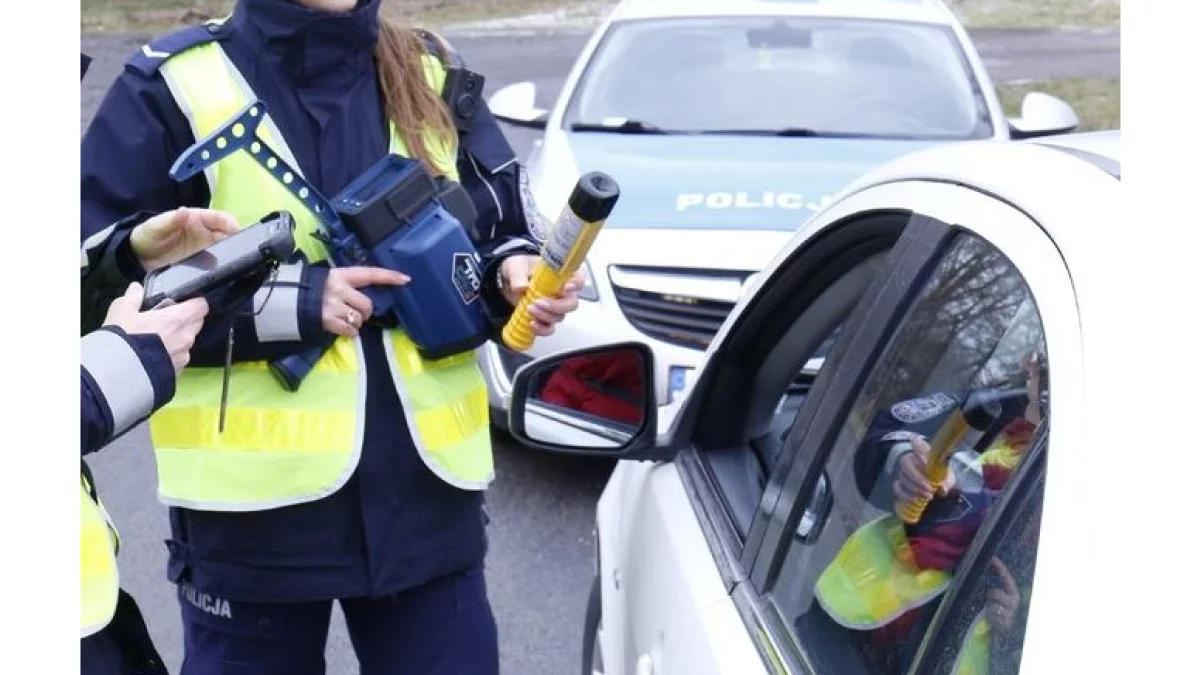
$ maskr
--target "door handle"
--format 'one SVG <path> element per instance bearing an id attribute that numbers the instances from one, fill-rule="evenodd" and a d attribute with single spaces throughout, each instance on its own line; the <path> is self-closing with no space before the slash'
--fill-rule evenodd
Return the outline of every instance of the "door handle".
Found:
<path id="1" fill-rule="evenodd" d="M 803 514 L 794 536 L 797 541 L 803 544 L 811 543 L 819 536 L 830 513 L 833 500 L 827 475 L 822 471 L 812 497 Z"/>

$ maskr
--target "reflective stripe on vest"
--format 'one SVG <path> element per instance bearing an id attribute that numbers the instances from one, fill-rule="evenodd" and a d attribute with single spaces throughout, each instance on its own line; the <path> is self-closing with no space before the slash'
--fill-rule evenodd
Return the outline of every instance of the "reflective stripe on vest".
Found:
<path id="1" fill-rule="evenodd" d="M 989 668 L 991 627 L 982 610 L 971 623 L 961 648 L 951 671 L 952 675 L 987 675 Z"/>
<path id="2" fill-rule="evenodd" d="M 902 521 L 889 514 L 864 525 L 847 540 L 833 561 L 819 577 L 816 586 L 816 597 L 821 606 L 834 621 L 850 629 L 867 630 L 883 626 L 912 609 L 922 606 L 942 593 L 951 582 L 952 574 L 939 570 L 920 570 L 912 563 L 912 554 Z"/>
<path id="3" fill-rule="evenodd" d="M 231 377 L 225 431 L 218 432 L 222 369 L 188 367 L 178 380 L 176 397 L 149 420 L 157 464 L 160 500 L 169 505 L 220 511 L 253 511 L 316 500 L 339 490 L 356 468 L 361 450 L 366 387 L 361 340 L 341 337 L 319 362 L 296 393 L 281 388 L 263 362 L 235 364 Z M 432 362 L 420 358 L 412 342 L 400 331 L 386 331 L 384 346 L 405 416 L 419 454 L 431 471 L 453 486 L 481 491 L 492 481 L 493 470 L 486 386 L 473 351 Z M 167 59 L 160 70 L 196 138 L 206 138 L 257 97 L 217 42 L 197 46 Z M 241 224 L 252 223 L 274 210 L 289 210 L 297 222 L 296 240 L 311 262 L 326 259 L 324 248 L 311 236 L 319 224 L 298 201 L 246 153 L 235 153 L 205 172 L 211 195 L 209 206 L 232 213 Z M 440 171 L 456 181 L 457 139 L 445 140 L 429 135 L 424 139 Z M 268 115 L 257 131 L 260 138 L 300 172 L 291 150 Z M 425 56 L 427 81 L 440 91 L 446 73 L 435 56 Z M 391 126 L 390 152 L 407 157 L 405 145 Z"/>
<path id="4" fill-rule="evenodd" d="M 81 639 L 100 631 L 111 621 L 115 613 L 118 600 L 119 578 L 116 560 L 117 532 L 101 503 L 93 499 L 86 477 L 82 477 L 81 492 L 81 545 L 80 549 L 81 599 Z"/>

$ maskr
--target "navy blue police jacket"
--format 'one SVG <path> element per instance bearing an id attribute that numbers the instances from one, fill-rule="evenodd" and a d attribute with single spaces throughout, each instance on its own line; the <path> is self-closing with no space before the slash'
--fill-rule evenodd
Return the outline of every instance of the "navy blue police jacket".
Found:
<path id="1" fill-rule="evenodd" d="M 170 357 L 159 336 L 142 334 L 130 335 L 117 326 L 106 326 L 86 334 L 81 341 L 81 455 L 85 456 L 101 449 L 126 431 L 145 419 L 174 395 L 176 377 Z"/>
<path id="2" fill-rule="evenodd" d="M 325 195 L 334 195 L 388 151 L 386 120 L 376 80 L 371 46 L 377 37 L 379 0 L 368 0 L 344 16 L 318 13 L 286 0 L 240 0 L 233 14 L 221 26 L 195 27 L 158 39 L 132 57 L 103 100 L 81 144 L 83 236 L 130 213 L 207 205 L 209 193 L 202 176 L 178 185 L 169 178 L 167 169 L 195 140 L 158 70 L 164 56 L 216 39 L 268 109 L 308 179 Z M 339 492 L 315 502 L 252 513 L 222 513 L 171 508 L 168 579 L 226 598 L 249 601 L 281 601 L 386 596 L 482 563 L 487 547 L 482 493 L 454 489 L 430 473 L 417 454 L 389 373 L 380 332 L 368 326 L 361 331 L 368 382 L 363 447 L 357 472 Z M 540 222 L 521 180 L 519 163 L 491 113 L 481 104 L 470 129 L 460 135 L 459 177 L 479 213 L 477 246 L 484 260 L 484 293 L 497 333 L 512 311 L 494 286 L 498 262 L 515 252 L 536 253 Z M 268 342 L 257 339 L 252 316 L 212 317 L 196 341 L 192 364 L 218 366 L 223 363 L 226 333 L 233 322 L 235 361 L 269 359 L 296 352 L 321 331 L 320 308 L 327 267 L 305 265 L 297 307 L 300 340 Z M 140 272 L 128 251 L 128 238 L 117 232 L 105 254 L 135 279 Z"/>

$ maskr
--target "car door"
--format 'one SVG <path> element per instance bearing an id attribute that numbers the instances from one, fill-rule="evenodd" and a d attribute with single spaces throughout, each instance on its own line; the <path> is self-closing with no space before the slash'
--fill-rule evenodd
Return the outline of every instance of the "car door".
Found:
<path id="1" fill-rule="evenodd" d="M 602 496 L 598 509 L 599 555 L 598 566 L 602 602 L 601 641 L 605 673 L 750 674 L 765 666 L 729 592 L 747 576 L 743 545 L 777 462 L 779 439 L 800 407 L 816 373 L 814 356 L 826 354 L 846 317 L 873 283 L 885 288 L 894 277 L 889 263 L 892 248 L 910 249 L 916 242 L 902 239 L 911 216 L 907 212 L 875 210 L 813 223 L 765 274 L 750 298 L 715 343 L 695 388 L 673 424 L 673 438 L 682 439 L 676 462 L 621 462 Z"/>
<path id="2" fill-rule="evenodd" d="M 1039 225 L 1001 200 L 963 186 L 918 181 L 874 187 L 847 201 L 909 207 L 914 214 L 909 234 L 922 243 L 894 262 L 895 270 L 913 270 L 909 277 L 862 299 L 834 348 L 788 434 L 781 456 L 788 465 L 775 473 L 776 497 L 762 499 L 740 559 L 749 574 L 731 593 L 772 672 L 850 675 L 886 675 L 917 672 L 1016 672 L 1024 629 L 1011 615 L 1003 639 L 980 623 L 985 599 L 1020 586 L 1019 574 L 1000 572 L 984 550 L 1019 492 L 1039 438 L 1049 444 L 1049 401 L 1054 401 L 1056 445 L 1069 446 L 1081 393 L 1078 381 L 1080 342 L 1073 289 L 1061 256 Z M 909 510 L 903 492 L 905 465 L 931 447 L 936 456 L 943 447 L 953 486 L 920 509 Z M 1006 612 L 1026 611 L 1031 586 L 1014 593 L 1021 600 Z M 1054 397 L 1049 396 L 1050 372 L 1054 373 Z M 990 585 L 980 596 L 980 578 Z"/>
<path id="3" fill-rule="evenodd" d="M 882 441 L 914 443 L 915 430 L 935 440 L 933 431 L 904 427 L 944 417 L 969 390 L 1004 389 L 1023 353 L 1036 351 L 1051 358 L 1056 380 L 1056 434 L 1076 427 L 1080 346 L 1070 281 L 1054 246 L 1037 225 L 1007 204 L 969 188 L 937 182 L 910 181 L 880 185 L 846 197 L 808 224 L 737 306 L 706 354 L 695 383 L 657 446 L 621 453 L 627 460 L 673 458 L 671 462 L 620 462 L 598 506 L 598 578 L 605 673 L 871 673 L 861 662 L 862 645 L 838 639 L 842 624 L 796 622 L 816 608 L 814 586 L 852 534 L 889 512 L 887 482 L 859 480 L 857 475 L 894 471 L 904 453 L 889 445 L 876 462 L 856 462 L 857 449 L 882 410 L 901 421 L 875 435 Z M 951 568 L 926 596 L 909 607 L 936 610 L 955 587 Z M 884 658 L 892 672 L 905 672 L 929 630 L 907 638 L 902 654 Z M 972 340 L 950 339 L 961 333 L 950 309 L 965 313 Z M 1000 431 L 987 427 L 970 437 L 984 451 Z M 993 477 L 979 470 L 965 476 L 960 487 L 977 486 Z M 979 467 L 980 456 L 956 452 L 955 466 Z M 967 561 L 978 544 L 968 535 L 955 556 Z M 986 304 L 971 294 L 977 286 L 991 293 Z M 932 279 L 966 279 L 938 286 Z M 985 520 L 969 534 L 991 527 Z"/>

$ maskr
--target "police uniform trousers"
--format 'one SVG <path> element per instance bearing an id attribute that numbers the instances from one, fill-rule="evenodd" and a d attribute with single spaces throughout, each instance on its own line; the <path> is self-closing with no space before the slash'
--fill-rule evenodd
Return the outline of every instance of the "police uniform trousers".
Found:
<path id="1" fill-rule="evenodd" d="M 498 675 L 497 628 L 487 596 L 484 574 L 487 543 L 483 493 L 451 487 L 431 472 L 417 454 L 387 367 L 379 331 L 369 328 L 362 332 L 368 391 L 363 452 L 356 472 L 340 490 L 321 500 L 258 512 L 222 513 L 171 508 L 169 579 L 176 583 L 184 627 L 185 655 L 181 675 L 324 675 L 324 655 L 333 602 L 339 601 L 363 675 Z"/>
<path id="2" fill-rule="evenodd" d="M 355 599 L 339 601 L 363 675 L 494 675 L 498 673 L 496 627 L 487 603 L 481 567 L 469 571 L 451 574 L 411 590 L 378 599 Z M 213 613 L 184 600 L 182 604 L 186 631 L 186 655 L 180 675 L 324 675 L 326 640 L 330 625 L 332 601 L 281 603 L 230 602 Z"/>

